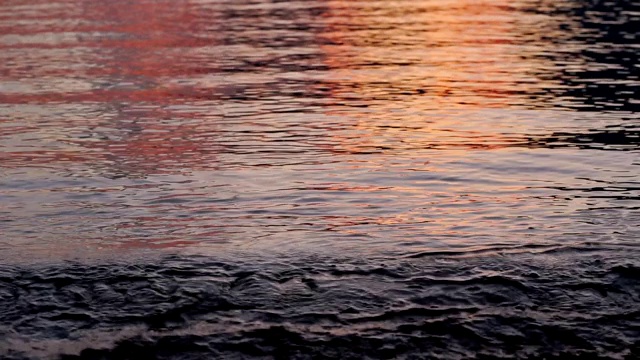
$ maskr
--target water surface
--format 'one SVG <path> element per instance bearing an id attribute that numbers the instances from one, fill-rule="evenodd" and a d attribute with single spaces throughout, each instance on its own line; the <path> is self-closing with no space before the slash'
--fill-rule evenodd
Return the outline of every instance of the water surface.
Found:
<path id="1" fill-rule="evenodd" d="M 197 358 L 201 357 L 352 358 L 568 358 L 572 357 L 637 358 L 640 354 L 640 118 L 638 39 L 640 5 L 630 1 L 407 1 L 308 1 L 10 0 L 0 3 L 0 339 L 0 358 Z"/>

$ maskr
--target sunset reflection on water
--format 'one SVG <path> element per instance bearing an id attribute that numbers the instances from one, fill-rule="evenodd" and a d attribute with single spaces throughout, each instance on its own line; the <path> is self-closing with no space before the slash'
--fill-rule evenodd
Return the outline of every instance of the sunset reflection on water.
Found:
<path id="1" fill-rule="evenodd" d="M 619 229 L 620 218 L 633 222 L 637 200 L 637 102 L 629 92 L 637 81 L 637 67 L 623 80 L 601 69 L 628 69 L 627 58 L 635 56 L 620 44 L 607 44 L 623 53 L 618 60 L 585 54 L 594 46 L 587 36 L 597 36 L 600 19 L 582 23 L 576 15 L 585 11 L 578 2 L 484 1 L 307 1 L 282 3 L 194 1 L 68 1 L 41 2 L 14 0 L 0 4 L 0 160 L 2 168 L 0 217 L 6 230 L 0 249 L 19 258 L 109 253 L 118 248 L 164 248 L 201 253 L 254 249 L 261 251 L 347 251 L 388 254 L 601 240 L 626 244 L 638 228 Z M 611 93 L 592 80 L 599 77 L 611 83 Z"/>
<path id="2" fill-rule="evenodd" d="M 411 358 L 444 359 L 631 359 L 640 353 L 640 121 L 638 37 L 640 5 L 633 1 L 525 0 L 292 0 L 0 0 L 0 359 L 311 359 Z"/>

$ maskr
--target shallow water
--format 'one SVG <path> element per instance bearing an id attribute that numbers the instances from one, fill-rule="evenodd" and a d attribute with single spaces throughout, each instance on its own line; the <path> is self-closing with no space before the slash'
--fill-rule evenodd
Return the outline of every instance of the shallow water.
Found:
<path id="1" fill-rule="evenodd" d="M 640 5 L 627 1 L 309 1 L 5 0 L 0 5 L 0 355 L 5 358 L 301 358 L 548 358 L 593 357 L 640 358 L 640 118 L 638 39 Z"/>

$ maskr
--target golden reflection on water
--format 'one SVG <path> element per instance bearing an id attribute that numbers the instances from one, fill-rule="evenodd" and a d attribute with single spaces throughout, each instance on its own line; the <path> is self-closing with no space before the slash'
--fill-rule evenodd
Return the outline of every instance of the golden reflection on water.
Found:
<path id="1" fill-rule="evenodd" d="M 556 81 L 537 77 L 553 66 L 547 60 L 532 56 L 537 52 L 551 51 L 540 47 L 553 44 L 528 43 L 532 25 L 543 28 L 550 19 L 540 16 L 526 16 L 519 11 L 531 2 L 489 1 L 480 3 L 471 1 L 438 2 L 434 1 L 403 2 L 401 7 L 388 6 L 381 2 L 357 2 L 329 1 L 330 11 L 325 18 L 328 30 L 320 36 L 329 39 L 331 44 L 321 46 L 331 71 L 326 82 L 334 85 L 331 94 L 335 106 L 326 109 L 329 116 L 344 116 L 354 123 L 354 129 L 348 138 L 334 139 L 341 144 L 337 151 L 359 152 L 368 151 L 414 152 L 418 149 L 518 149 L 511 146 L 522 141 L 519 135 L 531 130 L 531 122 L 522 120 L 530 114 L 513 110 L 535 107 L 527 93 L 533 90 L 558 87 Z M 465 156 L 466 152 L 458 151 L 457 156 Z"/>
<path id="2" fill-rule="evenodd" d="M 353 2 L 329 1 L 332 13 L 326 19 L 329 31 L 321 36 L 341 45 L 326 45 L 322 46 L 336 79 L 347 79 L 358 85 L 351 88 L 381 107 L 381 113 L 401 109 L 411 109 L 415 111 L 479 108 L 511 108 L 531 105 L 524 96 L 526 90 L 554 88 L 558 84 L 550 79 L 543 79 L 536 75 L 548 70 L 553 64 L 532 55 L 553 50 L 550 43 L 531 42 L 537 34 L 531 34 L 532 27 L 548 28 L 552 19 L 544 16 L 528 16 L 520 11 L 531 2 L 493 1 L 480 2 L 466 1 L 442 2 L 438 1 L 402 2 L 402 6 L 385 6 L 383 2 Z M 394 95 L 402 104 L 387 100 Z M 385 101 L 376 103 L 376 94 Z"/>

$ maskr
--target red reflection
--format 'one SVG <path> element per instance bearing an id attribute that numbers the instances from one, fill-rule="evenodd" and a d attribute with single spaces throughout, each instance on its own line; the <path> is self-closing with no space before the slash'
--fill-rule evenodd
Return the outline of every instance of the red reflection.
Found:
<path id="1" fill-rule="evenodd" d="M 11 51 L 8 57 L 16 64 L 2 67 L 6 79 L 20 87 L 13 91 L 0 92 L 0 103 L 27 106 L 41 106 L 63 104 L 89 104 L 100 116 L 94 120 L 88 118 L 77 126 L 85 128 L 106 128 L 107 133 L 88 141 L 72 136 L 67 139 L 56 136 L 55 140 L 67 145 L 45 150 L 12 151 L 0 155 L 6 164 L 47 164 L 53 162 L 113 164 L 115 172 L 162 172 L 162 168 L 179 167 L 188 162 L 195 166 L 200 161 L 213 162 L 212 153 L 204 151 L 203 139 L 193 125 L 185 125 L 210 114 L 193 111 L 171 111 L 169 107 L 211 100 L 211 90 L 199 90 L 170 81 L 214 70 L 214 62 L 194 61 L 188 54 L 197 54 L 199 48 L 215 44 L 215 34 L 207 31 L 210 24 L 203 21 L 190 2 L 154 1 L 58 1 L 54 3 L 42 1 L 12 1 L 12 9 L 32 9 L 26 13 L 31 23 L 56 24 L 47 29 L 41 26 L 28 27 L 18 20 L 19 10 L 5 17 L 10 20 L 0 27 L 3 33 L 12 35 L 9 42 L 0 42 L 0 47 Z M 1 131 L 0 137 L 23 132 L 25 127 L 10 127 Z M 59 120 L 69 129 L 73 123 L 61 116 Z M 39 133 L 43 140 L 53 135 Z M 216 127 L 212 126 L 206 130 L 209 134 Z M 37 129 L 43 127 L 39 124 L 30 128 Z"/>

